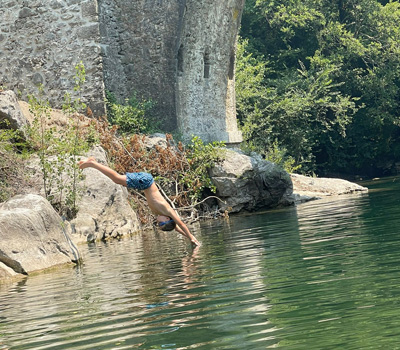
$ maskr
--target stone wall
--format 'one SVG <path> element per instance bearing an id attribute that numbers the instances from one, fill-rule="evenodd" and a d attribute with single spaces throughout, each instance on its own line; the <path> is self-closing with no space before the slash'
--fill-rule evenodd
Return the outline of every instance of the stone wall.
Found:
<path id="1" fill-rule="evenodd" d="M 176 129 L 175 85 L 176 79 L 177 54 L 181 28 L 182 17 L 186 0 L 99 0 L 100 26 L 101 40 L 104 58 L 104 65 L 105 85 L 107 90 L 112 92 L 121 99 L 129 98 L 135 93 L 140 97 L 151 99 L 156 102 L 153 112 L 157 114 L 160 119 L 165 121 L 165 125 L 168 130 Z"/>
<path id="2" fill-rule="evenodd" d="M 198 134 L 204 141 L 220 140 L 236 144 L 242 140 L 236 124 L 234 80 L 235 43 L 245 0 L 82 0 L 2 0 L 0 11 L 0 83 L 16 91 L 20 91 L 24 100 L 28 93 L 35 93 L 35 84 L 43 83 L 46 95 L 55 107 L 60 107 L 65 92 L 73 90 L 74 67 L 81 59 L 86 67 L 87 78 L 84 97 L 96 115 L 104 112 L 104 96 L 106 90 L 111 91 L 122 101 L 136 93 L 138 97 L 152 100 L 156 103 L 153 113 L 162 121 L 166 131 L 179 130 L 186 139 Z"/>
<path id="3" fill-rule="evenodd" d="M 45 95 L 54 107 L 59 107 L 62 103 L 65 92 L 73 92 L 74 83 L 75 67 L 81 60 L 85 64 L 87 80 L 83 97 L 86 102 L 90 101 L 90 107 L 97 113 L 104 113 L 104 88 L 100 46 L 100 39 L 96 0 L 1 0 L 0 13 L 0 85 L 4 85 L 18 93 L 22 99 L 26 100 L 28 94 L 38 94 L 36 85 L 43 84 Z"/>
<path id="4" fill-rule="evenodd" d="M 178 55 L 177 90 L 177 111 L 179 128 L 184 135 L 197 135 L 206 141 L 220 140 L 232 143 L 237 143 L 243 141 L 237 127 L 236 116 L 234 78 L 236 37 L 239 29 L 244 0 L 226 0 L 222 1 L 206 0 L 199 1 L 193 0 L 188 0 L 183 22 L 183 27 Z"/>

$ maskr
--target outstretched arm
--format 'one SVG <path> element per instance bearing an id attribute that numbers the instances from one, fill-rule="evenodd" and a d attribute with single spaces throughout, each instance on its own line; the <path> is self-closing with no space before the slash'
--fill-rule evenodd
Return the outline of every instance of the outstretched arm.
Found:
<path id="1" fill-rule="evenodd" d="M 201 244 L 190 231 L 186 225 L 180 218 L 176 212 L 171 208 L 170 209 L 169 217 L 175 221 L 176 225 L 175 230 L 181 234 L 189 239 L 193 245 L 200 246 Z"/>
<path id="2" fill-rule="evenodd" d="M 155 184 L 153 183 L 148 189 L 144 190 L 150 209 L 152 210 L 154 214 L 166 216 L 170 218 L 175 221 L 176 225 L 176 231 L 186 237 L 195 245 L 200 246 L 200 242 L 193 236 L 188 228 L 180 218 L 176 211 L 169 204 L 162 195 Z"/>
<path id="3" fill-rule="evenodd" d="M 181 224 L 178 223 L 174 220 L 175 221 L 177 225 L 175 228 L 175 230 L 189 239 L 193 245 L 198 246 L 202 245 L 201 244 L 195 237 L 195 236 L 191 234 L 191 233 L 185 224 L 181 221 Z M 183 228 L 184 226 L 186 229 L 186 233 L 185 230 Z"/>

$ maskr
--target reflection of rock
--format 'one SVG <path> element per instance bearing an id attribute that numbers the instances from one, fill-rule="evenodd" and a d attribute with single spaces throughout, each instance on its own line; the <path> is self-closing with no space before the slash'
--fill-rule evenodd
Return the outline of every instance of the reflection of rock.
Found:
<path id="1" fill-rule="evenodd" d="M 137 216 L 129 204 L 128 199 L 128 193 L 125 187 L 116 184 L 111 180 L 100 172 L 94 169 L 88 168 L 83 171 L 85 176 L 84 185 L 84 194 L 79 200 L 78 204 L 79 210 L 76 218 L 70 222 L 73 230 L 73 238 L 75 242 L 84 241 L 90 241 L 103 239 L 109 237 L 117 237 L 133 233 L 140 228 Z M 99 147 L 90 152 L 90 156 L 94 156 L 100 163 L 106 164 L 106 156 L 104 150 Z"/>
<path id="2" fill-rule="evenodd" d="M 292 191 L 292 185 L 289 174 L 284 171 L 279 167 L 272 163 L 263 159 L 257 155 L 248 156 L 232 150 L 226 150 L 224 161 L 220 164 L 216 165 L 211 171 L 212 180 L 217 189 L 217 196 L 226 202 L 226 204 L 220 204 L 223 209 L 231 208 L 232 212 L 237 212 L 241 210 L 254 210 L 262 208 L 274 207 L 280 205 L 288 205 L 294 203 L 291 197 Z"/>
<path id="3" fill-rule="evenodd" d="M 79 252 L 70 240 L 67 229 L 65 229 L 61 218 L 52 207 L 48 201 L 41 196 L 29 194 L 14 197 L 0 206 L 0 237 L 1 241 L 0 256 L 0 277 L 11 277 L 16 274 L 28 274 L 31 272 L 45 269 L 54 266 L 79 261 Z"/>
<path id="4" fill-rule="evenodd" d="M 357 184 L 342 179 L 328 178 L 320 178 L 308 177 L 296 174 L 291 174 L 291 178 L 293 183 L 293 191 L 296 202 L 302 202 L 317 199 L 328 196 L 346 194 L 364 191 L 365 193 L 368 189 Z"/>

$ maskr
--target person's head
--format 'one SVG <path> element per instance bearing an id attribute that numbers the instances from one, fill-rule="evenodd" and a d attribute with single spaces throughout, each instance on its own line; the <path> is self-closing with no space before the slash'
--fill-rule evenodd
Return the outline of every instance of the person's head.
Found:
<path id="1" fill-rule="evenodd" d="M 175 221 L 171 219 L 171 218 L 167 216 L 159 215 L 157 218 L 157 226 L 163 231 L 171 231 L 175 229 L 176 225 Z"/>

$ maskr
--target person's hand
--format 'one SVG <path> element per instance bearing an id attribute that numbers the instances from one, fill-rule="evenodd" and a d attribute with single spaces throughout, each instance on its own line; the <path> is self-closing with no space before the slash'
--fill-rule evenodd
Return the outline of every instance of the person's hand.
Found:
<path id="1" fill-rule="evenodd" d="M 195 247 L 200 247 L 201 245 L 201 244 L 194 236 L 193 239 L 191 241 L 192 246 Z"/>

